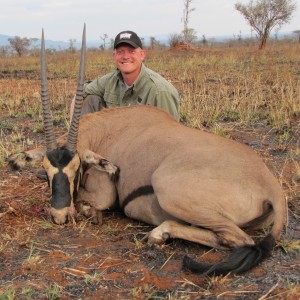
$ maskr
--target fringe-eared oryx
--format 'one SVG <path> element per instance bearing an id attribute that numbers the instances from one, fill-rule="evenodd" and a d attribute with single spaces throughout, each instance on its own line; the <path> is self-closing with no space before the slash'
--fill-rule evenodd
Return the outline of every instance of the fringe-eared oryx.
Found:
<path id="1" fill-rule="evenodd" d="M 59 224 L 65 223 L 67 217 L 75 214 L 76 202 L 91 205 L 101 218 L 101 211 L 112 206 L 117 199 L 127 216 L 156 226 L 146 237 L 150 244 L 161 243 L 170 238 L 181 238 L 218 249 L 233 248 L 232 253 L 224 260 L 216 265 L 197 263 L 188 258 L 184 260 L 185 267 L 193 271 L 204 274 L 224 274 L 229 272 L 240 273 L 246 271 L 257 264 L 269 255 L 285 224 L 287 211 L 284 197 L 280 185 L 256 153 L 247 146 L 219 136 L 184 126 L 167 113 L 154 107 L 142 106 L 108 109 L 92 114 L 87 115 L 79 122 L 82 97 L 85 57 L 85 28 L 84 31 L 80 70 L 74 115 L 68 137 L 58 146 L 55 138 L 47 91 L 44 40 L 42 48 L 42 98 L 47 148 L 43 162 L 52 192 L 51 213 L 55 222 Z M 262 228 L 273 224 L 269 234 L 257 244 L 242 228 Z M 29 151 L 11 158 L 11 163 L 18 165 L 26 160 L 34 159 L 38 156 L 36 151 Z"/>

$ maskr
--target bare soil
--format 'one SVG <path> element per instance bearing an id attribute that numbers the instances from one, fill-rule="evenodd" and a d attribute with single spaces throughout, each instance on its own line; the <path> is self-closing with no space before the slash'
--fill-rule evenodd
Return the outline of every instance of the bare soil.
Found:
<path id="1" fill-rule="evenodd" d="M 182 271 L 182 257 L 187 254 L 198 260 L 216 261 L 222 258 L 226 253 L 181 240 L 172 240 L 164 245 L 151 247 L 141 241 L 145 233 L 153 228 L 149 225 L 128 219 L 119 211 L 106 211 L 104 218 L 104 224 L 100 226 L 93 225 L 87 220 L 80 217 L 75 221 L 63 226 L 58 226 L 51 223 L 48 212 L 50 192 L 46 182 L 36 177 L 37 165 L 20 172 L 10 170 L 8 166 L 1 167 L 0 173 L 0 299 L 296 299 L 300 299 L 299 279 L 300 269 L 299 246 L 300 228 L 299 224 L 300 208 L 300 190 L 296 167 L 300 160 L 299 152 L 291 160 L 289 156 L 298 146 L 299 130 L 294 128 L 293 137 L 285 147 L 276 142 L 276 133 L 263 124 L 250 128 L 240 128 L 230 123 L 226 123 L 227 133 L 232 138 L 249 145 L 259 153 L 278 178 L 280 176 L 282 185 L 289 200 L 289 224 L 282 237 L 285 240 L 274 249 L 273 256 L 249 272 L 238 276 L 230 274 L 224 277 L 202 277 Z M 40 143 L 43 139 L 42 133 L 37 134 L 24 130 L 24 135 L 33 138 Z M 257 240 L 266 234 L 262 232 L 253 232 Z M 15 122 L 31 122 L 30 118 L 20 120 L 16 118 Z M 0 117 L 1 123 L 5 117 Z"/>

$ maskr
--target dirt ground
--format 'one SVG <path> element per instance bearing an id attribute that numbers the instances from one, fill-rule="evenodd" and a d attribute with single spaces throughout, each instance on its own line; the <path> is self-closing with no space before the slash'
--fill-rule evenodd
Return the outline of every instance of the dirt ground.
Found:
<path id="1" fill-rule="evenodd" d="M 145 233 L 152 229 L 151 226 L 128 219 L 120 211 L 109 211 L 105 213 L 103 226 L 92 225 L 88 220 L 82 218 L 63 226 L 54 225 L 49 218 L 48 210 L 50 193 L 46 182 L 36 177 L 37 165 L 20 172 L 11 171 L 7 166 L 1 167 L 0 173 L 0 299 L 300 299 L 299 283 L 300 271 L 299 246 L 300 228 L 299 224 L 300 210 L 300 178 L 295 176 L 300 159 L 299 152 L 291 159 L 287 156 L 298 147 L 299 135 L 296 127 L 294 136 L 287 146 L 281 147 L 275 141 L 275 133 L 269 128 L 257 125 L 253 128 L 239 128 L 227 122 L 228 134 L 232 138 L 249 145 L 261 154 L 266 163 L 281 180 L 289 202 L 289 225 L 283 235 L 284 241 L 274 249 L 272 257 L 246 274 L 221 277 L 202 277 L 182 271 L 182 257 L 187 254 L 198 260 L 216 261 L 224 256 L 227 252 L 213 250 L 187 241 L 173 240 L 164 245 L 152 247 L 146 245 L 141 240 Z M 23 133 L 41 142 L 42 134 Z M 253 236 L 259 239 L 266 233 L 254 231 Z"/>

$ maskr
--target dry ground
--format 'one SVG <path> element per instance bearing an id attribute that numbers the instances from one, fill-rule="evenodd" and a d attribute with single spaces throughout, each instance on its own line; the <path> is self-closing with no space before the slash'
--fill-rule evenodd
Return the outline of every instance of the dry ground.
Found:
<path id="1" fill-rule="evenodd" d="M 240 276 L 235 276 L 204 278 L 182 271 L 181 266 L 182 258 L 186 253 L 198 259 L 213 261 L 221 258 L 224 253 L 206 248 L 186 241 L 176 240 L 159 247 L 149 247 L 141 242 L 142 235 L 152 227 L 128 219 L 120 212 L 106 212 L 103 226 L 94 226 L 84 219 L 79 220 L 75 223 L 62 226 L 52 225 L 47 212 L 49 195 L 47 183 L 35 177 L 36 166 L 21 172 L 13 172 L 6 166 L 1 169 L 0 179 L 1 185 L 0 224 L 1 228 L 0 241 L 0 282 L 2 295 L 0 299 L 11 299 L 15 294 L 17 299 L 162 299 L 296 299 L 300 296 L 299 285 L 300 262 L 296 244 L 299 240 L 299 178 L 293 177 L 295 164 L 287 162 L 287 150 L 295 148 L 299 135 L 284 149 L 278 148 L 268 128 L 258 126 L 246 129 L 235 128 L 233 124 L 226 124 L 228 133 L 234 138 L 251 146 L 258 151 L 275 173 L 282 172 L 283 186 L 287 193 L 297 195 L 290 204 L 290 221 L 287 232 L 282 235 L 285 242 L 280 244 L 273 253 L 273 257 L 248 273 Z M 255 232 L 259 239 L 263 232 Z M 42 139 L 41 134 L 36 134 L 36 139 Z M 299 154 L 293 158 L 299 162 Z M 24 123 L 29 120 L 19 120 Z"/>
<path id="2" fill-rule="evenodd" d="M 106 211 L 102 227 L 93 225 L 83 218 L 63 226 L 58 226 L 51 223 L 48 212 L 50 194 L 47 183 L 37 178 L 35 174 L 39 164 L 20 172 L 11 171 L 6 164 L 0 168 L 0 300 L 7 299 L 296 299 L 300 298 L 299 278 L 300 271 L 299 246 L 300 228 L 299 224 L 300 212 L 300 162 L 299 143 L 300 137 L 299 120 L 295 117 L 288 129 L 290 134 L 288 142 L 282 143 L 278 142 L 278 136 L 274 129 L 265 123 L 257 122 L 250 126 L 240 126 L 239 123 L 229 122 L 219 123 L 222 133 L 251 147 L 261 155 L 268 166 L 280 180 L 289 203 L 289 224 L 282 236 L 283 240 L 273 251 L 273 256 L 249 272 L 240 276 L 230 275 L 223 277 L 201 277 L 183 271 L 181 267 L 182 257 L 187 254 L 199 260 L 216 261 L 227 253 L 214 250 L 187 241 L 173 240 L 162 246 L 150 247 L 141 242 L 143 235 L 150 230 L 151 226 L 128 219 L 119 211 Z M 5 124 L 14 124 L 22 129 L 22 137 L 14 139 L 15 147 L 28 139 L 38 145 L 43 142 L 43 133 L 38 130 L 34 134 L 31 114 L 19 116 L 3 114 L 0 116 L 1 130 L 1 138 L 8 141 L 13 129 Z M 255 238 L 259 239 L 266 233 L 262 232 L 252 232 Z M 64 127 L 61 122 L 57 128 Z"/>

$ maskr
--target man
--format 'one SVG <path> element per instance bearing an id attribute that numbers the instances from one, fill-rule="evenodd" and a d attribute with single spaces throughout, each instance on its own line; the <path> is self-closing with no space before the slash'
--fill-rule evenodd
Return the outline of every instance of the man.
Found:
<path id="1" fill-rule="evenodd" d="M 112 107 L 136 105 L 149 105 L 156 106 L 168 112 L 179 121 L 179 96 L 178 92 L 173 85 L 157 73 L 148 68 L 143 64 L 146 54 L 142 47 L 142 43 L 137 34 L 131 31 L 122 31 L 115 37 L 113 56 L 117 69 L 89 83 L 85 84 L 84 89 L 84 100 L 81 115 L 101 110 L 104 107 Z M 71 103 L 70 116 L 72 117 L 74 106 L 74 98 Z"/>
<path id="2" fill-rule="evenodd" d="M 81 117 L 86 114 L 98 111 L 105 107 L 112 107 L 136 105 L 150 105 L 159 107 L 168 112 L 179 121 L 179 96 L 178 92 L 173 85 L 157 73 L 145 67 L 143 63 L 146 54 L 142 47 L 142 43 L 137 34 L 131 31 L 122 31 L 115 37 L 113 56 L 117 69 L 89 83 L 85 84 L 84 89 L 84 99 L 81 113 Z M 37 170 L 37 176 L 42 179 L 47 179 L 47 175 L 43 169 Z M 70 116 L 71 120 L 74 111 L 75 97 L 71 101 Z"/>

